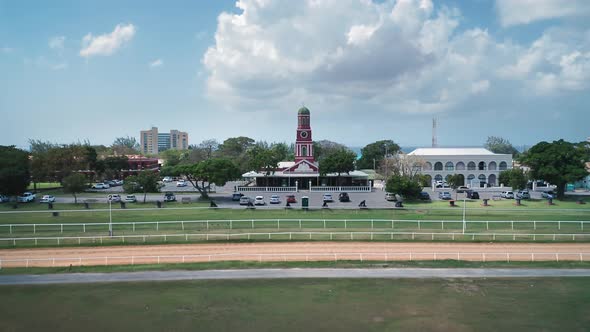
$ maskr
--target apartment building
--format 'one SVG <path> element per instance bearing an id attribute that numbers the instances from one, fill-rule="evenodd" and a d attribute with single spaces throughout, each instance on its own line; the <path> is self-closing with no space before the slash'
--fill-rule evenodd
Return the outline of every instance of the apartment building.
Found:
<path id="1" fill-rule="evenodd" d="M 148 130 L 144 130 L 140 132 L 140 141 L 141 149 L 144 154 L 157 154 L 162 151 L 170 149 L 179 150 L 184 150 L 188 149 L 189 142 L 188 137 L 188 133 L 176 130 L 172 130 L 168 133 L 159 133 L 157 127 L 153 127 Z"/>

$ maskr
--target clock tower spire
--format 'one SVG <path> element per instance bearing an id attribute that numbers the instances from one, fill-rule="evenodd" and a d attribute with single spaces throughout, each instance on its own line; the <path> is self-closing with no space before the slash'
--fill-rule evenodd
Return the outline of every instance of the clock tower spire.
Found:
<path id="1" fill-rule="evenodd" d="M 313 154 L 313 146 L 312 133 L 310 125 L 310 113 L 309 109 L 304 106 L 298 110 L 298 119 L 297 134 L 295 146 L 295 163 L 304 160 L 314 163 L 315 161 Z"/>

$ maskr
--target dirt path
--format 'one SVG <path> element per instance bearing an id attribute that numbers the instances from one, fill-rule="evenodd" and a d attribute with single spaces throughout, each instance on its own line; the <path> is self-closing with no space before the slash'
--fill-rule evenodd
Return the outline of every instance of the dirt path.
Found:
<path id="1" fill-rule="evenodd" d="M 590 244 L 545 244 L 467 243 L 463 244 L 447 243 L 378 243 L 356 242 L 292 242 L 290 243 L 242 243 L 126 246 L 20 249 L 0 250 L 0 262 L 2 267 L 31 266 L 107 265 L 193 262 L 235 260 L 260 261 L 353 260 L 427 260 L 456 259 L 477 261 L 512 260 L 516 261 L 567 260 L 590 260 Z"/>

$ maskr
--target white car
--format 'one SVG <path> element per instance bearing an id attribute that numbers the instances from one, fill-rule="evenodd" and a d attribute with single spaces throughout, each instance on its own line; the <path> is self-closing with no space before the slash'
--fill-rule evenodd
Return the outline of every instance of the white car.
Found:
<path id="1" fill-rule="evenodd" d="M 503 198 L 510 199 L 514 199 L 515 197 L 514 192 L 510 191 L 504 191 L 501 193 L 501 197 Z"/>
<path id="2" fill-rule="evenodd" d="M 250 205 L 248 204 L 252 203 L 252 199 L 251 198 L 246 196 L 242 196 L 239 201 L 239 204 L 242 205 Z"/>
<path id="3" fill-rule="evenodd" d="M 264 198 L 263 196 L 256 196 L 255 198 L 254 205 L 265 205 Z"/>
<path id="4" fill-rule="evenodd" d="M 93 189 L 106 189 L 110 188 L 110 185 L 106 183 L 97 183 L 92 186 Z"/>
<path id="5" fill-rule="evenodd" d="M 333 199 L 332 194 L 328 193 L 325 193 L 323 196 L 323 202 L 333 202 Z"/>
<path id="6" fill-rule="evenodd" d="M 176 186 L 179 187 L 186 187 L 187 185 L 187 181 L 183 180 L 179 180 L 178 182 L 177 180 Z"/>
<path id="7" fill-rule="evenodd" d="M 124 181 L 122 180 L 114 180 L 112 181 L 116 184 L 114 185 L 120 186 L 124 184 Z"/>
<path id="8" fill-rule="evenodd" d="M 278 195 L 272 195 L 270 198 L 269 203 L 272 204 L 279 204 L 281 203 L 280 199 Z"/>
<path id="9" fill-rule="evenodd" d="M 137 202 L 137 199 L 135 195 L 127 195 L 125 199 L 125 201 L 129 203 L 133 203 Z"/>
<path id="10" fill-rule="evenodd" d="M 33 202 L 36 198 L 35 194 L 34 194 L 30 192 L 26 192 L 22 195 L 18 197 L 18 202 Z"/>
<path id="11" fill-rule="evenodd" d="M 171 177 L 167 176 L 165 177 L 164 177 L 162 181 L 166 183 L 174 181 L 173 180 Z"/>
<path id="12" fill-rule="evenodd" d="M 55 197 L 51 195 L 45 195 L 41 198 L 40 203 L 54 203 L 55 201 Z"/>
<path id="13" fill-rule="evenodd" d="M 111 194 L 107 196 L 107 200 L 112 201 L 110 202 L 114 202 L 116 203 L 121 201 L 121 196 L 118 194 Z"/>

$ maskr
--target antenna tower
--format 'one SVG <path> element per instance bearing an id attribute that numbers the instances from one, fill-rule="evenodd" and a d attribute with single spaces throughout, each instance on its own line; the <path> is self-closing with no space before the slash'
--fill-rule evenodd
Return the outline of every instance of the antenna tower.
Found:
<path id="1" fill-rule="evenodd" d="M 434 148 L 438 146 L 437 141 L 437 118 L 433 118 L 432 121 L 432 147 Z"/>

